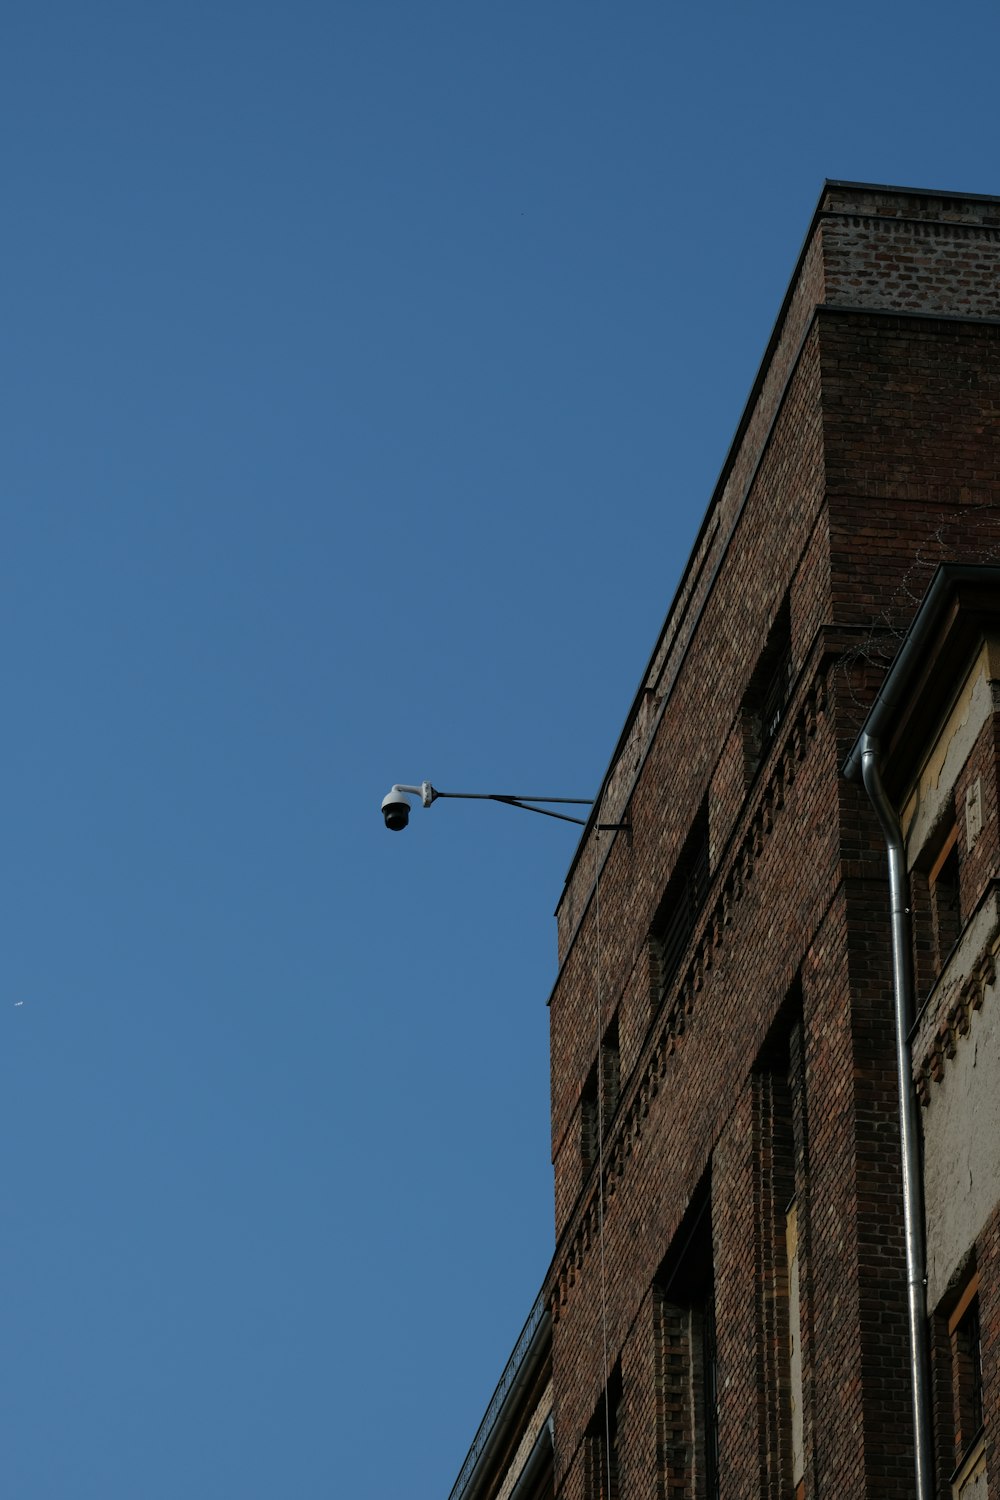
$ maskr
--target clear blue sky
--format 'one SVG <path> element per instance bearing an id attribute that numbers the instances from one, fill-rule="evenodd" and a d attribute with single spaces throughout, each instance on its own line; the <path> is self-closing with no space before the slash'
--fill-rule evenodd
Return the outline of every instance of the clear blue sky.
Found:
<path id="1" fill-rule="evenodd" d="M 0 607 L 6 772 L 0 797 L 4 933 L 0 986 L 0 1491 L 15 1500 L 445 1499 L 553 1250 L 546 1001 L 555 972 L 554 908 L 575 843 L 573 829 L 492 806 L 441 803 L 397 837 L 383 831 L 378 802 L 394 779 L 465 789 L 593 795 L 702 515 L 825 176 L 998 193 L 995 63 L 1000 27 L 994 3 L 791 5 L 342 0 L 331 3 L 58 4 L 7 5 L 0 32 L 3 213 L 2 526 Z"/>

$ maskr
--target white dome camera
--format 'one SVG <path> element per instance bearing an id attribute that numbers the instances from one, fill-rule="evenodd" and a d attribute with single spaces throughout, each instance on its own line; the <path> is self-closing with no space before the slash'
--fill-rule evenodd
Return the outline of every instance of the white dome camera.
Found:
<path id="1" fill-rule="evenodd" d="M 410 812 L 410 803 L 398 788 L 394 787 L 383 799 L 381 806 L 386 828 L 396 832 L 405 828 L 408 824 Z"/>
<path id="2" fill-rule="evenodd" d="M 394 785 L 382 801 L 381 807 L 386 827 L 393 831 L 400 831 L 407 826 L 411 809 L 407 794 L 419 796 L 424 807 L 429 807 L 438 794 L 428 781 L 424 781 L 418 786 Z"/>

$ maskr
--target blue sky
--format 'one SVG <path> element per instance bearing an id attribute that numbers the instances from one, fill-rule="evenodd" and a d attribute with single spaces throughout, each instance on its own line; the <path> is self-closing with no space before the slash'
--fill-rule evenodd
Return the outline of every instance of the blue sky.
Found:
<path id="1" fill-rule="evenodd" d="M 390 782 L 429 779 L 447 789 L 593 795 L 703 513 L 825 176 L 998 193 L 994 5 L 847 4 L 830 7 L 563 3 L 40 4 L 8 6 L 0 31 L 0 121 L 4 218 L 0 608 L 7 772 L 0 800 L 5 940 L 0 978 L 0 1440 L 3 1492 L 22 1500 L 270 1500 L 285 1497 L 445 1498 L 553 1252 L 546 1001 L 555 973 L 554 908 L 575 843 L 573 829 L 490 805 L 442 803 L 389 836 L 377 810 Z"/>

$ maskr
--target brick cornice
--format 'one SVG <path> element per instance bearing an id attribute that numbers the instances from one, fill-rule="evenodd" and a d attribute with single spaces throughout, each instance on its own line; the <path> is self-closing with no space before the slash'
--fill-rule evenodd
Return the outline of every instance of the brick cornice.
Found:
<path id="1" fill-rule="evenodd" d="M 849 217 L 841 210 L 821 209 L 817 209 L 767 348 L 698 531 L 697 537 L 603 778 L 592 812 L 568 867 L 563 891 L 556 906 L 557 913 L 590 838 L 614 772 L 626 751 L 639 714 L 641 701 L 672 625 L 682 623 L 691 604 L 690 594 L 696 581 L 691 575 L 705 563 L 704 545 L 718 519 L 719 510 L 773 362 L 807 253 L 820 222 Z M 779 390 L 774 395 L 773 407 L 741 488 L 728 529 L 711 567 L 707 597 L 723 565 L 772 440 L 813 331 L 825 323 L 862 320 L 884 323 L 972 326 L 982 329 L 1000 328 L 1000 315 L 914 307 L 887 307 L 850 302 L 846 298 L 815 303 L 805 321 L 794 349 L 790 352 Z M 615 817 L 624 816 L 652 745 L 671 693 L 666 691 L 626 793 L 615 807 Z M 925 224 L 930 228 L 982 230 L 1000 238 L 1000 229 L 948 220 L 904 220 L 876 215 L 859 215 L 858 221 L 868 218 L 881 224 Z M 701 609 L 696 607 L 671 675 L 675 682 L 696 631 Z M 592 894 L 592 887 L 580 910 L 561 957 L 560 974 L 581 929 Z M 984 504 L 995 498 L 993 489 L 980 485 L 966 490 L 969 499 Z M 954 503 L 950 489 L 942 495 L 917 492 L 911 498 L 939 503 Z M 614 843 L 612 839 L 597 860 L 599 868 L 607 861 Z M 836 485 L 825 484 L 827 495 L 838 493 Z M 897 493 L 886 485 L 885 495 Z"/>
<path id="2" fill-rule="evenodd" d="M 946 218 L 922 218 L 917 216 L 880 214 L 876 212 L 855 212 L 834 209 L 821 211 L 818 217 L 825 222 L 841 220 L 856 226 L 877 224 L 883 232 L 898 235 L 910 235 L 916 238 L 984 238 L 994 241 L 1000 240 L 1000 226 Z"/>

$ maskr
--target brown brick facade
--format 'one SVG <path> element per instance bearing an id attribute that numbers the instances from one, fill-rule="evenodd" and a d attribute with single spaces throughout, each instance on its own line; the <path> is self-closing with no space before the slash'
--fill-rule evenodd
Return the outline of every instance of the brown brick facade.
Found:
<path id="1" fill-rule="evenodd" d="M 610 1379 L 617 1413 L 616 1483 L 620 1497 L 793 1497 L 793 1407 L 805 1496 L 909 1497 L 913 1490 L 897 1107 L 884 844 L 865 794 L 840 772 L 884 670 L 938 562 L 996 559 L 1000 545 L 1000 204 L 832 184 L 825 192 L 744 421 L 604 787 L 594 822 L 627 819 L 628 832 L 586 831 L 559 907 L 560 973 L 551 998 L 552 1133 L 557 1247 L 547 1292 L 553 1324 L 556 1495 L 597 1500 L 607 1469 L 593 1451 Z M 676 969 L 663 975 L 663 901 L 700 809 L 707 809 L 709 875 Z M 1000 1328 L 1000 1233 L 995 1215 L 979 1246 L 989 1443 L 996 1443 Z M 962 867 L 968 902 L 996 875 L 996 718 L 959 781 L 961 800 L 977 774 L 986 781 L 982 817 L 995 831 Z M 700 1192 L 711 1194 L 702 1269 L 664 1280 Z M 616 1076 L 596 1162 L 592 1094 L 612 1065 Z M 762 757 L 747 739 L 751 687 L 770 714 Z M 797 1301 L 790 1299 L 788 1222 L 795 1210 Z M 708 1317 L 713 1318 L 714 1397 L 705 1396 Z M 790 1370 L 790 1318 L 798 1327 L 802 1369 Z"/>

